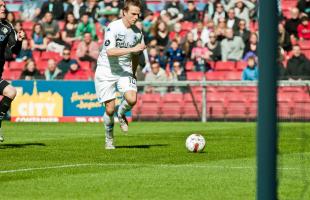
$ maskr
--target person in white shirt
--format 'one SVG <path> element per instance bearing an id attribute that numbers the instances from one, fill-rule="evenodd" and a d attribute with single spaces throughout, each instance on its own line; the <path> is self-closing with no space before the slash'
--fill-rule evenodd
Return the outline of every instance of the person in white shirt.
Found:
<path id="1" fill-rule="evenodd" d="M 139 55 L 146 47 L 144 43 L 142 32 L 135 25 L 141 12 L 141 4 L 139 0 L 126 0 L 124 5 L 122 18 L 110 23 L 105 32 L 105 40 L 103 44 L 103 48 L 99 55 L 97 62 L 97 66 L 95 74 L 95 87 L 97 96 L 99 102 L 105 104 L 105 112 L 103 117 L 106 135 L 106 140 L 105 149 L 115 149 L 113 142 L 114 117 L 115 109 L 116 88 L 124 95 L 117 111 L 117 116 L 119 120 L 122 131 L 127 132 L 128 130 L 128 123 L 125 114 L 128 111 L 134 106 L 137 100 L 137 90 L 135 74 L 139 59 Z"/>

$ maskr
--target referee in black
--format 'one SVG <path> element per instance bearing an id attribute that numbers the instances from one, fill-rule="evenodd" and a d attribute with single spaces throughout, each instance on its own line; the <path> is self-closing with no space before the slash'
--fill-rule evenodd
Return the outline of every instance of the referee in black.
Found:
<path id="1" fill-rule="evenodd" d="M 22 41 L 25 37 L 25 32 L 21 31 L 17 33 L 16 32 L 13 27 L 10 23 L 6 21 L 6 7 L 5 2 L 4 0 L 0 0 L 0 93 L 3 97 L 1 101 L 0 102 L 0 142 L 4 142 L 4 138 L 2 132 L 3 132 L 1 126 L 2 121 L 10 107 L 11 103 L 15 97 L 16 95 L 16 89 L 12 86 L 5 80 L 2 79 L 2 75 L 5 62 L 5 52 L 6 48 L 10 48 L 12 53 L 17 54 L 20 52 Z"/>

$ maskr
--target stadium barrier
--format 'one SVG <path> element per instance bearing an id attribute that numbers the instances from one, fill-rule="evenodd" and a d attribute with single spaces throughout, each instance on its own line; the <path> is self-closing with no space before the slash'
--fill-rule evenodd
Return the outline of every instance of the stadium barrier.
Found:
<path id="1" fill-rule="evenodd" d="M 201 81 L 187 81 L 165 82 L 138 82 L 139 88 L 151 86 L 162 87 L 180 87 L 185 88 L 185 93 L 181 94 L 174 93 L 161 94 L 145 94 L 141 95 L 133 112 L 133 118 L 138 120 L 153 119 L 194 120 L 200 120 L 205 123 L 208 120 L 255 120 L 257 116 L 257 81 L 211 81 L 203 80 Z M 288 120 L 310 120 L 310 81 L 278 81 L 278 115 L 279 119 Z"/>
<path id="2" fill-rule="evenodd" d="M 210 120 L 255 120 L 257 115 L 257 82 L 249 81 L 209 81 L 204 80 L 200 81 L 154 82 L 146 82 L 142 81 L 138 82 L 138 89 L 139 91 L 137 103 L 131 112 L 127 113 L 128 120 L 172 120 L 200 120 L 203 122 Z M 18 94 L 11 107 L 11 121 L 18 122 L 28 121 L 33 122 L 102 122 L 102 114 L 105 110 L 97 100 L 93 81 L 12 81 L 12 85 L 17 88 Z M 278 96 L 278 108 L 279 118 L 287 120 L 310 120 L 310 81 L 279 81 Z M 156 87 L 165 87 L 172 92 L 156 93 L 143 93 L 144 88 L 149 86 Z M 117 106 L 121 98 L 121 94 L 117 92 Z"/>

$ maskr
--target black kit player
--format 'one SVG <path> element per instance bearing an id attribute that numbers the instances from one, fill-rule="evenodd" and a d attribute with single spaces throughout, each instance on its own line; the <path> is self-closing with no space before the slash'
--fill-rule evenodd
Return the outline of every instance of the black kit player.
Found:
<path id="1" fill-rule="evenodd" d="M 13 27 L 10 23 L 6 21 L 6 5 L 4 0 L 0 0 L 0 93 L 3 97 L 1 101 L 0 102 L 0 142 L 4 141 L 3 133 L 2 135 L 3 129 L 2 131 L 1 125 L 2 121 L 10 107 L 11 103 L 15 97 L 16 95 L 16 89 L 12 86 L 6 81 L 2 79 L 2 75 L 4 67 L 5 61 L 5 52 L 7 48 L 10 48 L 12 53 L 17 54 L 18 54 L 21 48 L 22 41 L 25 37 L 25 32 L 21 31 L 17 33 L 16 32 Z"/>

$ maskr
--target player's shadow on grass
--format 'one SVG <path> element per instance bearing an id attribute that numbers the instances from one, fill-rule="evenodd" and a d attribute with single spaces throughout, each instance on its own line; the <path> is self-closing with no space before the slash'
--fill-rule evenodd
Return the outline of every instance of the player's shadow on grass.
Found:
<path id="1" fill-rule="evenodd" d="M 122 148 L 130 148 L 128 149 L 137 148 L 147 149 L 153 147 L 165 147 L 170 145 L 167 144 L 149 144 L 145 145 L 130 145 L 116 146 L 117 149 Z"/>
<path id="2" fill-rule="evenodd" d="M 25 148 L 31 146 L 47 146 L 43 143 L 25 143 L 21 144 L 0 144 L 0 149 L 16 148 Z"/>

